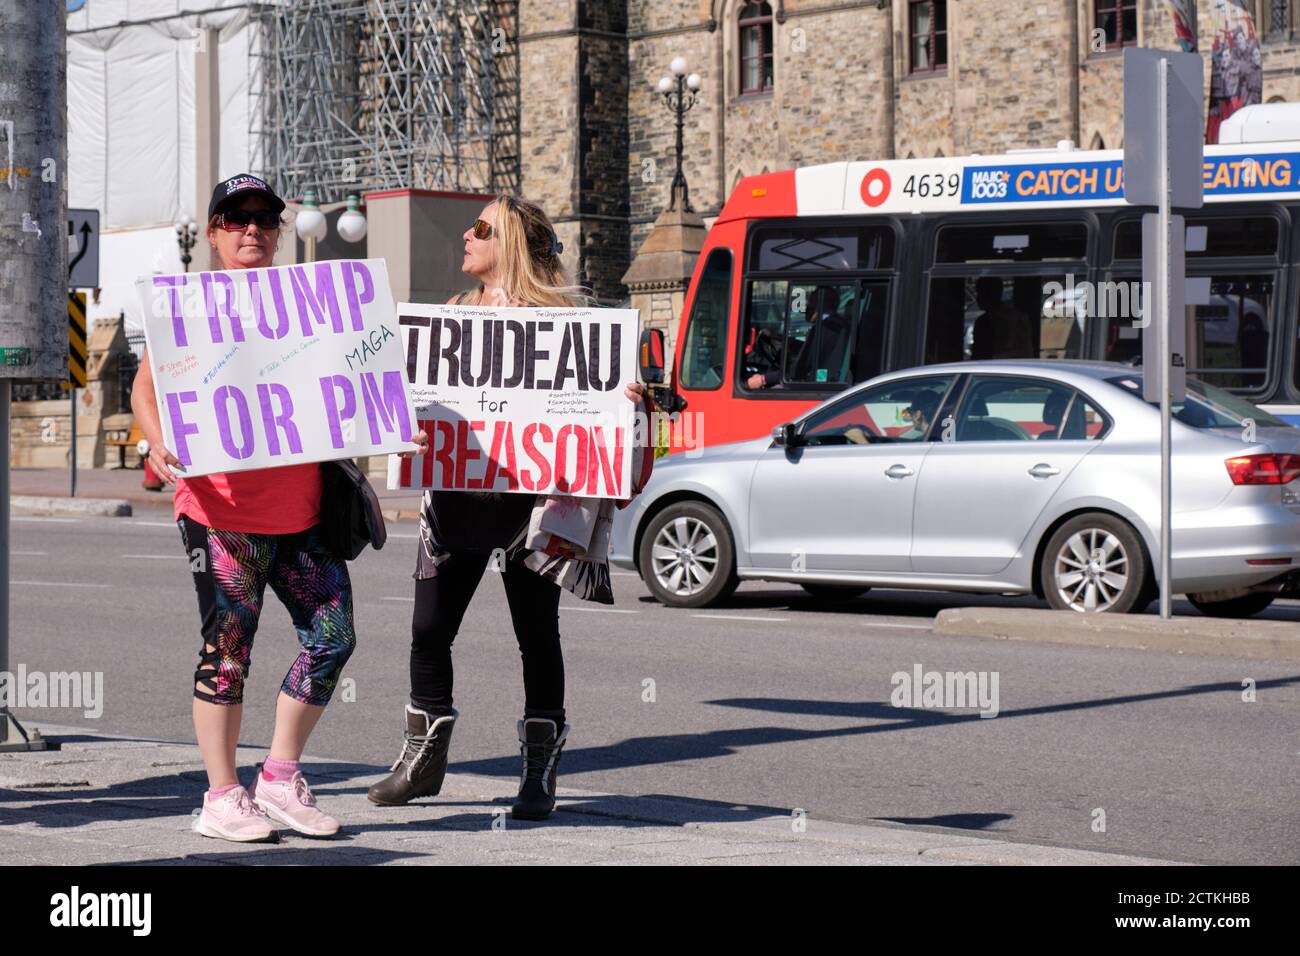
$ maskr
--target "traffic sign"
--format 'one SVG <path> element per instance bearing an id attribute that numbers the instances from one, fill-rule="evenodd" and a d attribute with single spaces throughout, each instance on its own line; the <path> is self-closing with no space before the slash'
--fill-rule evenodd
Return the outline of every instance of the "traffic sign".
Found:
<path id="1" fill-rule="evenodd" d="M 68 296 L 69 369 L 70 381 L 73 387 L 87 387 L 87 358 L 88 354 L 86 328 L 86 297 L 84 293 L 71 292 Z"/>
<path id="2" fill-rule="evenodd" d="M 100 217 L 98 209 L 69 209 L 67 234 L 69 238 L 69 289 L 99 288 L 99 247 Z"/>
<path id="3" fill-rule="evenodd" d="M 1157 206 L 1162 202 L 1162 182 L 1167 188 L 1169 205 L 1178 208 L 1200 208 L 1203 204 L 1204 182 L 1204 145 L 1202 132 L 1204 121 L 1203 60 L 1199 54 L 1131 47 L 1124 49 L 1123 68 L 1124 92 L 1124 194 L 1127 204 Z M 1158 103 L 1163 95 L 1166 105 L 1162 121 Z M 1161 61 L 1168 63 L 1162 72 Z"/>

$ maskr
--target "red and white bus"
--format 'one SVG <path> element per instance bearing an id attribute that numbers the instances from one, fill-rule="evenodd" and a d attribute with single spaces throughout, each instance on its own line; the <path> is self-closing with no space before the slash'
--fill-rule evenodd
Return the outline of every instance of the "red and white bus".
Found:
<path id="1" fill-rule="evenodd" d="M 750 177 L 739 182 L 707 236 L 688 291 L 666 387 L 656 389 L 662 407 L 687 413 L 673 429 L 672 450 L 756 438 L 846 387 L 886 371 L 936 362 L 995 357 L 1079 358 L 1137 362 L 1142 354 L 1134 304 L 1115 296 L 1140 284 L 1142 208 L 1124 203 L 1121 152 L 1061 149 L 988 156 L 828 164 Z M 1202 380 L 1235 392 L 1295 423 L 1300 422 L 1300 355 L 1296 318 L 1300 297 L 1300 139 L 1278 142 L 1208 146 L 1205 150 L 1205 206 L 1186 212 L 1189 229 L 1187 276 L 1200 281 L 1201 303 L 1187 308 L 1188 370 Z M 642 354 L 663 354 L 662 334 L 651 332 Z"/>

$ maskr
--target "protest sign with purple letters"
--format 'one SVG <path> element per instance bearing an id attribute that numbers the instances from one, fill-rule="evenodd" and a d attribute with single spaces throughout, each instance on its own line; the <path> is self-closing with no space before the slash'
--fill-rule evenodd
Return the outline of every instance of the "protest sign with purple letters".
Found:
<path id="1" fill-rule="evenodd" d="M 329 261 L 271 268 L 142 277 L 136 283 L 145 311 L 145 331 L 166 447 L 179 459 L 186 477 L 410 450 L 415 425 L 404 352 L 383 259 Z"/>
<path id="2" fill-rule="evenodd" d="M 636 422 L 636 406 L 624 396 L 625 386 L 634 380 L 639 318 L 637 310 L 577 308 L 500 308 L 402 303 L 398 309 L 405 368 L 421 429 L 429 436 L 429 451 L 412 459 L 389 459 L 388 487 L 551 494 L 620 499 L 630 496 L 633 447 L 646 441 Z"/>

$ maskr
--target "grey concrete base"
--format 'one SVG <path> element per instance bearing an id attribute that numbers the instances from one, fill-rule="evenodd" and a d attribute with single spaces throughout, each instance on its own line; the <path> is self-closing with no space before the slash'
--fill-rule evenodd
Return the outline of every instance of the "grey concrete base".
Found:
<path id="1" fill-rule="evenodd" d="M 1104 852 L 1105 834 L 1097 835 L 1098 851 L 1006 842 L 956 831 L 837 823 L 780 810 L 660 796 L 643 798 L 561 788 L 558 810 L 549 821 L 528 824 L 508 817 L 518 779 L 450 773 L 440 795 L 404 807 L 382 808 L 368 803 L 365 790 L 384 775 L 386 768 L 306 758 L 303 765 L 323 810 L 340 818 L 344 830 L 333 839 L 310 839 L 285 830 L 279 844 L 236 844 L 204 838 L 190 829 L 207 783 L 195 745 L 86 735 L 85 730 L 41 728 L 47 737 L 61 741 L 61 751 L 0 755 L 0 858 L 8 864 L 154 863 L 159 864 L 651 864 L 1128 865 L 1166 862 Z M 264 751 L 245 748 L 240 752 L 241 778 L 247 784 Z"/>
<path id="2" fill-rule="evenodd" d="M 1255 659 L 1300 661 L 1300 631 L 1293 622 L 1220 619 L 1198 616 L 1178 616 L 1167 622 L 1152 614 L 1084 614 L 1072 611 L 975 607 L 943 609 L 936 616 L 934 632 L 940 634 L 1170 652 Z"/>
<path id="3" fill-rule="evenodd" d="M 22 496 L 15 495 L 10 498 L 11 513 L 22 515 L 82 516 L 128 517 L 132 515 L 132 504 L 125 499 Z"/>

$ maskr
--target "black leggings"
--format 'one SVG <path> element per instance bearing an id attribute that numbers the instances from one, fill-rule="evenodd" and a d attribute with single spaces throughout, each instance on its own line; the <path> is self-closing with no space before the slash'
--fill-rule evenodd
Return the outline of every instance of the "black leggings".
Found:
<path id="1" fill-rule="evenodd" d="M 451 648 L 469 603 L 487 567 L 490 553 L 457 551 L 437 567 L 437 577 L 416 580 L 410 663 L 411 705 L 438 717 L 452 713 L 453 670 Z M 501 574 L 522 659 L 525 694 L 525 717 L 549 717 L 562 727 L 564 720 L 564 672 L 558 624 L 559 585 L 520 565 L 507 561 Z"/>

